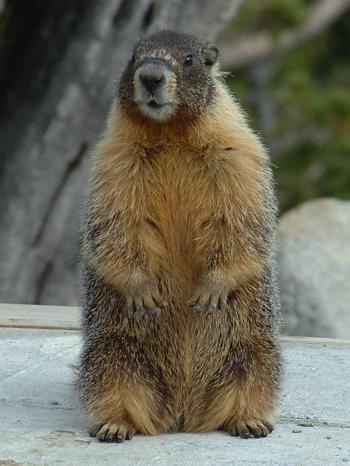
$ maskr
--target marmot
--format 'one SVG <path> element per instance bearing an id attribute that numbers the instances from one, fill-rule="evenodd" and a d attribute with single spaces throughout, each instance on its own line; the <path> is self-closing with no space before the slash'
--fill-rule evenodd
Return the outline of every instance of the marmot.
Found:
<path id="1" fill-rule="evenodd" d="M 121 442 L 137 433 L 155 435 L 162 432 L 177 431 L 193 432 L 221 430 L 246 438 L 266 436 L 273 429 L 272 416 L 278 397 L 280 381 L 280 353 L 277 330 L 279 300 L 275 278 L 274 249 L 276 222 L 276 205 L 267 155 L 257 136 L 250 130 L 240 108 L 229 93 L 218 65 L 218 50 L 214 45 L 185 34 L 163 31 L 152 35 L 137 44 L 121 78 L 106 130 L 95 156 L 83 238 L 83 344 L 79 382 L 83 403 L 87 412 L 89 432 L 100 440 Z"/>

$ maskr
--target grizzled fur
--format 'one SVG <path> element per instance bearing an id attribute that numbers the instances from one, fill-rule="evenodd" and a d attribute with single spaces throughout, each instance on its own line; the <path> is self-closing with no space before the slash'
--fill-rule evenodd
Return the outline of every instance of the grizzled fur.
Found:
<path id="1" fill-rule="evenodd" d="M 175 75 L 173 82 L 176 87 L 176 95 L 181 113 L 180 118 L 195 116 L 209 103 L 215 90 L 215 77 L 212 72 L 211 63 L 217 56 L 217 49 L 212 44 L 200 41 L 190 35 L 184 34 L 180 35 L 169 31 L 162 31 L 138 43 L 121 79 L 119 87 L 119 95 L 120 105 L 136 118 L 142 117 L 135 103 L 133 86 L 131 85 L 136 69 L 151 57 L 155 59 L 161 58 Z M 190 54 L 193 60 L 193 64 L 189 66 L 184 65 L 184 60 Z M 176 118 L 178 112 L 174 112 Z"/>
<path id="2" fill-rule="evenodd" d="M 190 431 L 209 431 L 221 429 L 242 437 L 260 437 L 270 432 L 280 384 L 280 352 L 277 335 L 279 301 L 275 278 L 274 248 L 276 227 L 276 207 L 268 158 L 260 142 L 247 125 L 241 110 L 226 88 L 216 60 L 217 48 L 190 36 L 162 31 L 138 43 L 121 80 L 106 132 L 97 150 L 84 229 L 83 264 L 83 330 L 84 344 L 81 357 L 80 388 L 88 419 L 89 432 L 100 440 L 123 441 L 138 433 L 153 435 L 173 430 Z M 166 82 L 153 103 L 154 118 L 147 110 L 148 101 L 137 101 L 139 81 L 135 77 L 142 66 L 153 60 L 166 77 Z M 165 117 L 156 114 L 166 100 L 169 106 Z"/>

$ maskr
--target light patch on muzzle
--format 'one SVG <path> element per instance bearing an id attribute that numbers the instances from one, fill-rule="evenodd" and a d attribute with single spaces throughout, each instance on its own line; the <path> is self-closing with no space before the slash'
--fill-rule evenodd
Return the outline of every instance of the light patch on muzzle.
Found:
<path id="1" fill-rule="evenodd" d="M 154 58 L 149 58 L 142 63 L 135 73 L 134 80 L 135 100 L 142 112 L 158 120 L 164 120 L 168 118 L 174 113 L 176 106 L 176 77 L 165 61 Z"/>

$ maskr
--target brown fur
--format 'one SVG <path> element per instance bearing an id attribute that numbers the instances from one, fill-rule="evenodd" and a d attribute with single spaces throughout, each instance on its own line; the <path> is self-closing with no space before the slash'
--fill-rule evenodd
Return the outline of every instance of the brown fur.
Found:
<path id="1" fill-rule="evenodd" d="M 273 243 L 275 223 L 274 199 L 271 190 L 267 156 L 259 141 L 249 129 L 240 109 L 218 78 L 214 102 L 195 120 L 175 117 L 170 123 L 160 124 L 114 105 L 105 135 L 98 149 L 95 161 L 86 230 L 84 255 L 86 259 L 85 286 L 86 290 L 84 323 L 85 343 L 82 358 L 81 385 L 91 432 L 99 438 L 123 440 L 137 432 L 153 435 L 171 430 L 204 431 L 223 429 L 242 436 L 265 435 L 269 431 L 279 386 L 279 349 L 276 339 L 276 315 L 278 303 L 273 275 Z M 139 294 L 146 304 L 156 293 L 167 302 L 167 308 L 159 315 L 129 316 L 125 307 L 128 293 Z M 209 315 L 197 315 L 188 304 L 190 297 L 221 293 L 222 288 L 228 292 L 228 308 Z"/>

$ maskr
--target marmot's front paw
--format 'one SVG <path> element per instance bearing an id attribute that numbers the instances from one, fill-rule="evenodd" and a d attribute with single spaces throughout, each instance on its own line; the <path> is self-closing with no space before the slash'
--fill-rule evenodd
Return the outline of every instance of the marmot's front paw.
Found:
<path id="1" fill-rule="evenodd" d="M 227 288 L 219 286 L 215 284 L 209 283 L 208 284 L 201 286 L 187 304 L 197 313 L 205 313 L 212 314 L 216 310 L 222 311 L 226 308 L 229 291 Z"/>
<path id="2" fill-rule="evenodd" d="M 160 295 L 159 291 L 158 286 L 148 282 L 137 285 L 132 289 L 131 289 L 126 298 L 128 309 L 129 315 L 134 316 L 132 315 L 138 314 L 141 316 L 145 315 L 146 312 L 150 312 L 153 315 L 158 316 L 167 306 L 167 304 Z"/>

